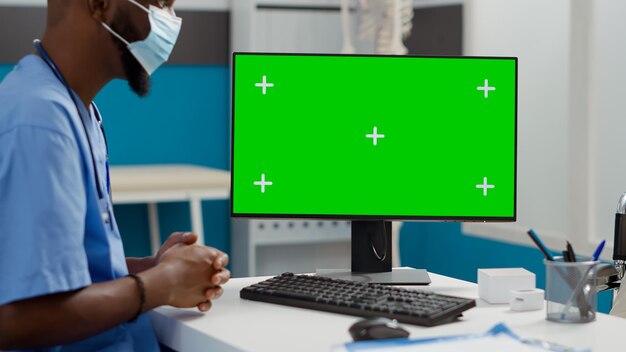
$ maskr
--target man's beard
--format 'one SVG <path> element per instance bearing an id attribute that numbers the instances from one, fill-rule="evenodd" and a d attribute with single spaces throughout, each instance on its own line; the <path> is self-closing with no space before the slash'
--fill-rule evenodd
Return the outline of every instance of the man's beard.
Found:
<path id="1" fill-rule="evenodd" d="M 117 38 L 111 35 L 121 53 L 122 64 L 124 72 L 131 90 L 141 97 L 147 96 L 151 87 L 151 80 L 150 76 L 133 55 L 125 44 Z M 111 27 L 124 38 L 130 42 L 135 41 L 129 39 L 140 38 L 140 35 L 128 25 L 130 23 L 130 19 L 125 14 L 118 16 L 118 20 L 113 19 Z"/>

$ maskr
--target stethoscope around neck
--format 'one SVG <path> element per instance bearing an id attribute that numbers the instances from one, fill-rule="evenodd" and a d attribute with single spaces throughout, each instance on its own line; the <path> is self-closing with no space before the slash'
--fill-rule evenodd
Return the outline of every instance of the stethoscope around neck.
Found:
<path id="1" fill-rule="evenodd" d="M 94 153 L 93 148 L 81 109 L 71 88 L 61 73 L 45 50 L 43 48 L 39 39 L 34 39 L 34 45 L 42 59 L 44 60 L 51 70 L 66 89 L 76 108 L 85 134 L 91 156 L 92 165 L 93 167 L 98 197 L 102 207 L 102 211 L 101 215 L 104 223 L 109 225 L 112 230 L 113 228 L 110 207 L 111 199 L 107 199 L 103 190 L 98 171 L 96 160 Z M 92 107 L 104 139 L 107 152 L 107 160 L 108 158 L 108 145 L 101 118 L 96 106 L 92 103 L 91 106 Z M 106 162 L 106 172 L 107 188 L 110 195 L 110 182 L 108 160 Z"/>

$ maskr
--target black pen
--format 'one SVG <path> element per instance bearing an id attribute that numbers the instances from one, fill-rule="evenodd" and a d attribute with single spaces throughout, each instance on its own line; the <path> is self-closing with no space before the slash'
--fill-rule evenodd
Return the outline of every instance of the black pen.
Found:
<path id="1" fill-rule="evenodd" d="M 544 255 L 546 259 L 550 261 L 554 261 L 553 256 L 552 256 L 547 248 L 539 238 L 537 234 L 535 233 L 533 229 L 529 229 L 527 233 L 532 240 L 541 251 Z"/>
<path id="2" fill-rule="evenodd" d="M 571 262 L 570 255 L 570 254 L 567 250 L 564 250 L 562 251 L 563 259 L 566 263 L 567 262 Z"/>
<path id="3" fill-rule="evenodd" d="M 571 262 L 576 262 L 576 256 L 574 252 L 573 248 L 569 241 L 567 241 L 567 249 L 570 259 Z"/>
<path id="4" fill-rule="evenodd" d="M 576 298 L 577 303 L 579 307 L 579 312 L 582 317 L 587 317 L 589 313 L 590 308 L 588 306 L 583 293 L 581 292 L 573 292 Z M 569 262 L 576 262 L 576 256 L 573 247 L 569 241 L 566 241 L 566 251 L 563 251 L 569 256 Z M 569 285 L 575 290 L 578 285 L 579 280 L 584 280 L 584 277 L 579 279 L 577 270 L 568 270 L 570 273 L 573 282 Z"/>

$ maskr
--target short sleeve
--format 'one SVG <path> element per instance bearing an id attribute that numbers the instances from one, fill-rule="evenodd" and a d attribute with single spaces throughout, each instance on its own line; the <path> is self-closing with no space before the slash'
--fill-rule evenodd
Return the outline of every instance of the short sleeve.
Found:
<path id="1" fill-rule="evenodd" d="M 78 289 L 91 283 L 84 243 L 86 207 L 85 185 L 81 158 L 76 141 L 66 134 L 43 126 L 20 125 L 0 132 L 0 305 L 32 297 Z M 52 119 L 68 119 L 60 112 L 55 116 L 47 116 Z"/>

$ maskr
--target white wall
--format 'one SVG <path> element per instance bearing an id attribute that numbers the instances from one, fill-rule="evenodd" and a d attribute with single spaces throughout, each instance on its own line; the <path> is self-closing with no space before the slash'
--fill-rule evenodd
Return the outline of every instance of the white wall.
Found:
<path id="1" fill-rule="evenodd" d="M 517 56 L 519 61 L 518 86 L 518 218 L 520 224 L 531 225 L 548 232 L 561 232 L 566 222 L 565 206 L 567 189 L 566 172 L 567 135 L 562 130 L 568 123 L 568 56 L 569 0 L 474 0 L 467 3 L 465 14 L 464 42 L 466 55 L 486 55 Z"/>
<path id="2" fill-rule="evenodd" d="M 592 219 L 591 230 L 594 236 L 613 239 L 614 215 L 619 195 L 626 191 L 626 158 L 624 154 L 626 139 L 626 0 L 594 0 L 590 13 L 592 28 L 590 32 L 589 106 L 590 123 L 589 128 L 592 155 L 590 167 L 592 188 L 590 192 Z"/>
<path id="3" fill-rule="evenodd" d="M 253 50 L 269 52 L 339 52 L 342 46 L 341 27 L 341 18 L 339 12 L 317 12 L 311 13 L 307 11 L 278 11 L 265 10 L 258 11 L 255 17 L 256 27 L 250 29 L 256 33 Z"/>
<path id="4" fill-rule="evenodd" d="M 522 230 L 532 226 L 542 233 L 560 237 L 567 231 L 568 154 L 569 70 L 569 52 L 570 0 L 469 0 L 465 8 L 464 41 L 466 55 L 497 55 L 518 57 L 518 192 L 518 225 L 490 226 L 464 225 L 464 231 L 517 242 L 526 243 Z"/>
<path id="5" fill-rule="evenodd" d="M 466 15 L 466 54 L 473 55 L 487 54 L 519 56 L 519 78 L 518 223 L 499 225 L 464 225 L 464 232 L 520 243 L 531 244 L 524 233 L 527 228 L 535 227 L 553 248 L 562 248 L 564 239 L 569 239 L 584 253 L 590 254 L 601 238 L 612 242 L 615 210 L 618 198 L 626 189 L 626 159 L 622 155 L 622 138 L 626 136 L 626 14 L 626 0 L 469 0 Z M 609 245 L 602 258 L 611 259 L 613 247 Z"/>

